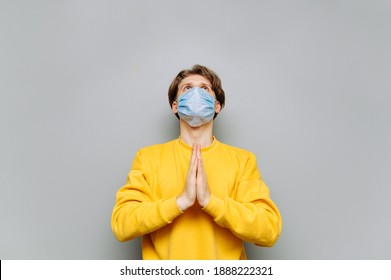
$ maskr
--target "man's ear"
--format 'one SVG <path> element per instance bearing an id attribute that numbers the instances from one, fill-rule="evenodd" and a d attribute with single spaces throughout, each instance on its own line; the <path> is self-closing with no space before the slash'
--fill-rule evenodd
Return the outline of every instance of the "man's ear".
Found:
<path id="1" fill-rule="evenodd" d="M 221 110 L 221 105 L 219 101 L 216 101 L 215 104 L 214 109 L 215 107 L 215 113 L 218 114 Z"/>
<path id="2" fill-rule="evenodd" d="M 178 111 L 178 105 L 177 101 L 174 101 L 171 106 L 171 108 L 174 114 L 176 114 Z"/>

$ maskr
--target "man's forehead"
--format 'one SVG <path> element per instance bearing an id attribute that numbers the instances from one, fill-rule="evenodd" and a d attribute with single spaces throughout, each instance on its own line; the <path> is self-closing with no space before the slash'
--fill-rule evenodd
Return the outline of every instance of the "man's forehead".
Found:
<path id="1" fill-rule="evenodd" d="M 191 75 L 185 78 L 179 83 L 179 87 L 186 84 L 197 85 L 207 85 L 211 86 L 211 84 L 209 80 L 203 76 L 199 75 Z"/>

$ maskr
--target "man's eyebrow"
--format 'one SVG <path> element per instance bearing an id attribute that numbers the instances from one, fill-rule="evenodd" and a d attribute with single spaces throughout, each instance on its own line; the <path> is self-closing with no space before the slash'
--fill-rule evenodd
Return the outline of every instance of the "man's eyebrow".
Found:
<path id="1" fill-rule="evenodd" d="M 182 85 L 181 86 L 181 87 L 188 86 L 192 86 L 196 84 L 197 83 L 186 82 L 188 83 L 186 83 Z M 207 83 L 201 83 L 198 85 L 203 86 L 207 86 L 212 87 L 211 84 Z"/>
<path id="2" fill-rule="evenodd" d="M 181 85 L 181 88 L 185 86 L 191 85 L 192 84 L 188 82 L 186 83 Z"/>
<path id="3" fill-rule="evenodd" d="M 199 87 L 203 87 L 206 86 L 212 89 L 212 85 L 207 83 L 201 83 L 198 85 L 195 84 L 197 83 L 188 82 L 184 84 L 179 87 L 178 90 L 180 90 L 184 88 L 186 86 L 193 86 L 195 85 Z"/>

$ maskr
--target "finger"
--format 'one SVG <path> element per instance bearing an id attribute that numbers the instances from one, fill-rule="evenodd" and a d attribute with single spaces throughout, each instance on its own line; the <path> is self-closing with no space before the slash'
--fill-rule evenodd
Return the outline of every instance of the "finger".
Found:
<path id="1" fill-rule="evenodd" d="M 198 152 L 198 157 L 200 162 L 200 166 L 198 167 L 200 167 L 202 171 L 204 171 L 203 158 L 202 159 L 201 147 Z"/>
<path id="2" fill-rule="evenodd" d="M 201 182 L 205 182 L 204 181 L 206 177 L 206 174 L 204 168 L 202 159 L 199 159 L 197 165 L 197 177 Z"/>
<path id="3" fill-rule="evenodd" d="M 197 147 L 197 156 L 200 160 L 202 158 L 201 153 L 201 145 L 198 144 Z"/>
<path id="4" fill-rule="evenodd" d="M 198 171 L 199 174 L 200 172 L 201 176 L 203 172 L 202 168 L 203 170 L 202 159 L 199 159 L 198 161 L 198 165 L 197 165 L 199 173 Z"/>
<path id="5" fill-rule="evenodd" d="M 191 170 L 191 174 L 192 176 L 196 176 L 197 175 L 198 167 L 198 160 L 196 157 L 195 160 L 191 168 L 192 168 Z"/>
<path id="6" fill-rule="evenodd" d="M 193 163 L 191 167 L 192 168 L 191 170 L 192 176 L 197 176 L 198 172 L 198 166 L 199 158 L 197 156 L 197 147 L 195 144 L 194 151 L 194 156 Z"/>
<path id="7" fill-rule="evenodd" d="M 189 170 L 190 171 L 192 170 L 193 166 L 195 163 L 196 158 L 197 154 L 196 153 L 195 146 L 193 146 L 191 157 L 190 161 Z"/>
<path id="8" fill-rule="evenodd" d="M 193 162 L 197 156 L 197 146 L 195 145 L 193 145 L 191 159 Z"/>

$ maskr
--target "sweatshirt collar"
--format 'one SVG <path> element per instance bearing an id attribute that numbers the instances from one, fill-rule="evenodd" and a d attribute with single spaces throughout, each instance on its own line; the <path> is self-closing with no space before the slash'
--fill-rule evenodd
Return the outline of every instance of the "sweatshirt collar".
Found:
<path id="1" fill-rule="evenodd" d="M 210 145 L 206 147 L 201 148 L 201 152 L 208 152 L 214 150 L 218 146 L 220 142 L 217 140 L 215 136 L 212 136 L 212 141 L 211 145 Z M 187 144 L 179 137 L 178 136 L 177 142 L 180 147 L 191 152 L 193 147 Z"/>

